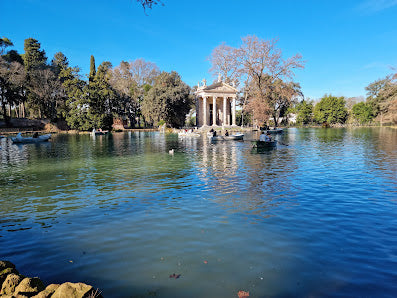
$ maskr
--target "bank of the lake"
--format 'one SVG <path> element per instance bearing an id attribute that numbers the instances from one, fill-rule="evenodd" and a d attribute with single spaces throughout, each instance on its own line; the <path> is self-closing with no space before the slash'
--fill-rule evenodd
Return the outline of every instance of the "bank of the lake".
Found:
<path id="1" fill-rule="evenodd" d="M 18 265 L 18 270 L 29 276 L 37 276 L 49 283 L 84 282 L 102 290 L 105 297 L 236 297 L 239 291 L 249 291 L 251 297 L 270 296 L 350 296 L 393 297 L 397 291 L 396 280 L 397 214 L 397 130 L 389 128 L 359 128 L 349 129 L 291 128 L 276 137 L 284 145 L 258 154 L 252 151 L 250 142 L 230 142 L 210 143 L 207 138 L 178 138 L 177 134 L 154 132 L 128 132 L 96 137 L 79 134 L 56 134 L 50 142 L 45 144 L 13 145 L 8 138 L 0 140 L 0 242 L 0 256 Z M 247 139 L 258 135 L 246 135 Z"/>

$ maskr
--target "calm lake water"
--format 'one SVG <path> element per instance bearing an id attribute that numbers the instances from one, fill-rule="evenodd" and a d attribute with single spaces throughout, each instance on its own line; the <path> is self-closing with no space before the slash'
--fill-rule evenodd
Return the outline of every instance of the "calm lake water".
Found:
<path id="1" fill-rule="evenodd" d="M 119 133 L 92 138 L 88 135 L 55 135 L 48 144 L 13 145 L 10 140 L 2 139 L 0 145 L 0 258 L 14 262 L 21 273 L 28 276 L 38 276 L 47 283 L 84 282 L 102 289 L 104 297 L 236 297 L 239 290 L 250 291 L 250 297 L 283 297 L 288 296 L 311 297 L 340 296 L 397 297 L 397 131 L 389 128 L 358 128 L 354 129 L 289 129 L 277 139 L 286 144 L 260 154 L 252 152 L 250 142 L 231 141 L 212 144 L 205 138 L 180 139 L 176 134 L 162 134 L 155 132 Z M 182 275 L 178 279 L 170 278 L 173 273 Z M 167 153 L 174 148 L 174 156 Z"/>

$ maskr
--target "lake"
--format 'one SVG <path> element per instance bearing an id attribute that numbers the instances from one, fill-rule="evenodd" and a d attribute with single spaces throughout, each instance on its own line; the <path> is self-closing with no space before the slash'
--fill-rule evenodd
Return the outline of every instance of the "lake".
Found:
<path id="1" fill-rule="evenodd" d="M 48 144 L 13 145 L 9 139 L 0 140 L 0 258 L 14 262 L 21 273 L 28 276 L 39 276 L 45 283 L 84 282 L 100 289 L 105 297 L 236 297 L 239 290 L 249 291 L 251 297 L 282 297 L 289 296 L 312 297 L 342 296 L 397 297 L 397 130 L 389 128 L 360 128 L 350 129 L 290 128 L 276 138 L 285 145 L 258 153 L 252 150 L 250 141 L 230 141 L 211 143 L 205 138 L 180 138 L 175 134 L 163 134 L 156 132 L 129 132 L 93 137 L 89 135 L 55 135 Z M 259 135 L 246 135 L 247 140 Z M 180 278 L 170 278 L 175 273 Z"/>

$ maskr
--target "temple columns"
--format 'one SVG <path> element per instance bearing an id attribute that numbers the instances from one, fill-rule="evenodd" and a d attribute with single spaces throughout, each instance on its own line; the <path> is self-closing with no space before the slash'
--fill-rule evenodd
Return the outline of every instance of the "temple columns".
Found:
<path id="1" fill-rule="evenodd" d="M 237 98 L 233 97 L 232 102 L 232 125 L 235 126 L 236 124 L 236 99 Z"/>
<path id="2" fill-rule="evenodd" d="M 206 126 L 207 124 L 207 98 L 205 95 L 203 98 L 203 126 Z"/>
<path id="3" fill-rule="evenodd" d="M 216 118 L 217 111 L 216 104 L 216 96 L 213 96 L 213 126 L 216 126 L 217 125 Z"/>
<path id="4" fill-rule="evenodd" d="M 227 97 L 225 95 L 223 98 L 223 117 L 222 126 L 226 126 L 227 125 L 226 121 L 227 117 L 226 116 L 227 113 L 226 108 Z"/>

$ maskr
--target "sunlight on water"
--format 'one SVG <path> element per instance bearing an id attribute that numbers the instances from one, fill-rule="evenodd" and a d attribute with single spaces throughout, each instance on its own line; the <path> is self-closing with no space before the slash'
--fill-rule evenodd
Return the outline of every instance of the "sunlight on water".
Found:
<path id="1" fill-rule="evenodd" d="M 141 132 L 118 133 L 93 138 L 88 135 L 57 135 L 47 144 L 14 145 L 7 139 L 1 140 L 0 160 L 0 256 L 15 263 L 23 275 L 40 276 L 45 282 L 82 281 L 100 288 L 106 297 L 236 297 L 239 290 L 249 291 L 252 297 L 275 296 L 395 296 L 397 272 L 397 131 L 386 128 L 360 129 L 291 129 L 276 138 L 285 145 L 259 153 L 252 151 L 250 142 L 211 143 L 205 138 L 178 139 L 178 135 Z M 177 279 L 170 277 L 173 273 L 182 275 Z M 167 152 L 174 148 L 174 156 Z"/>

